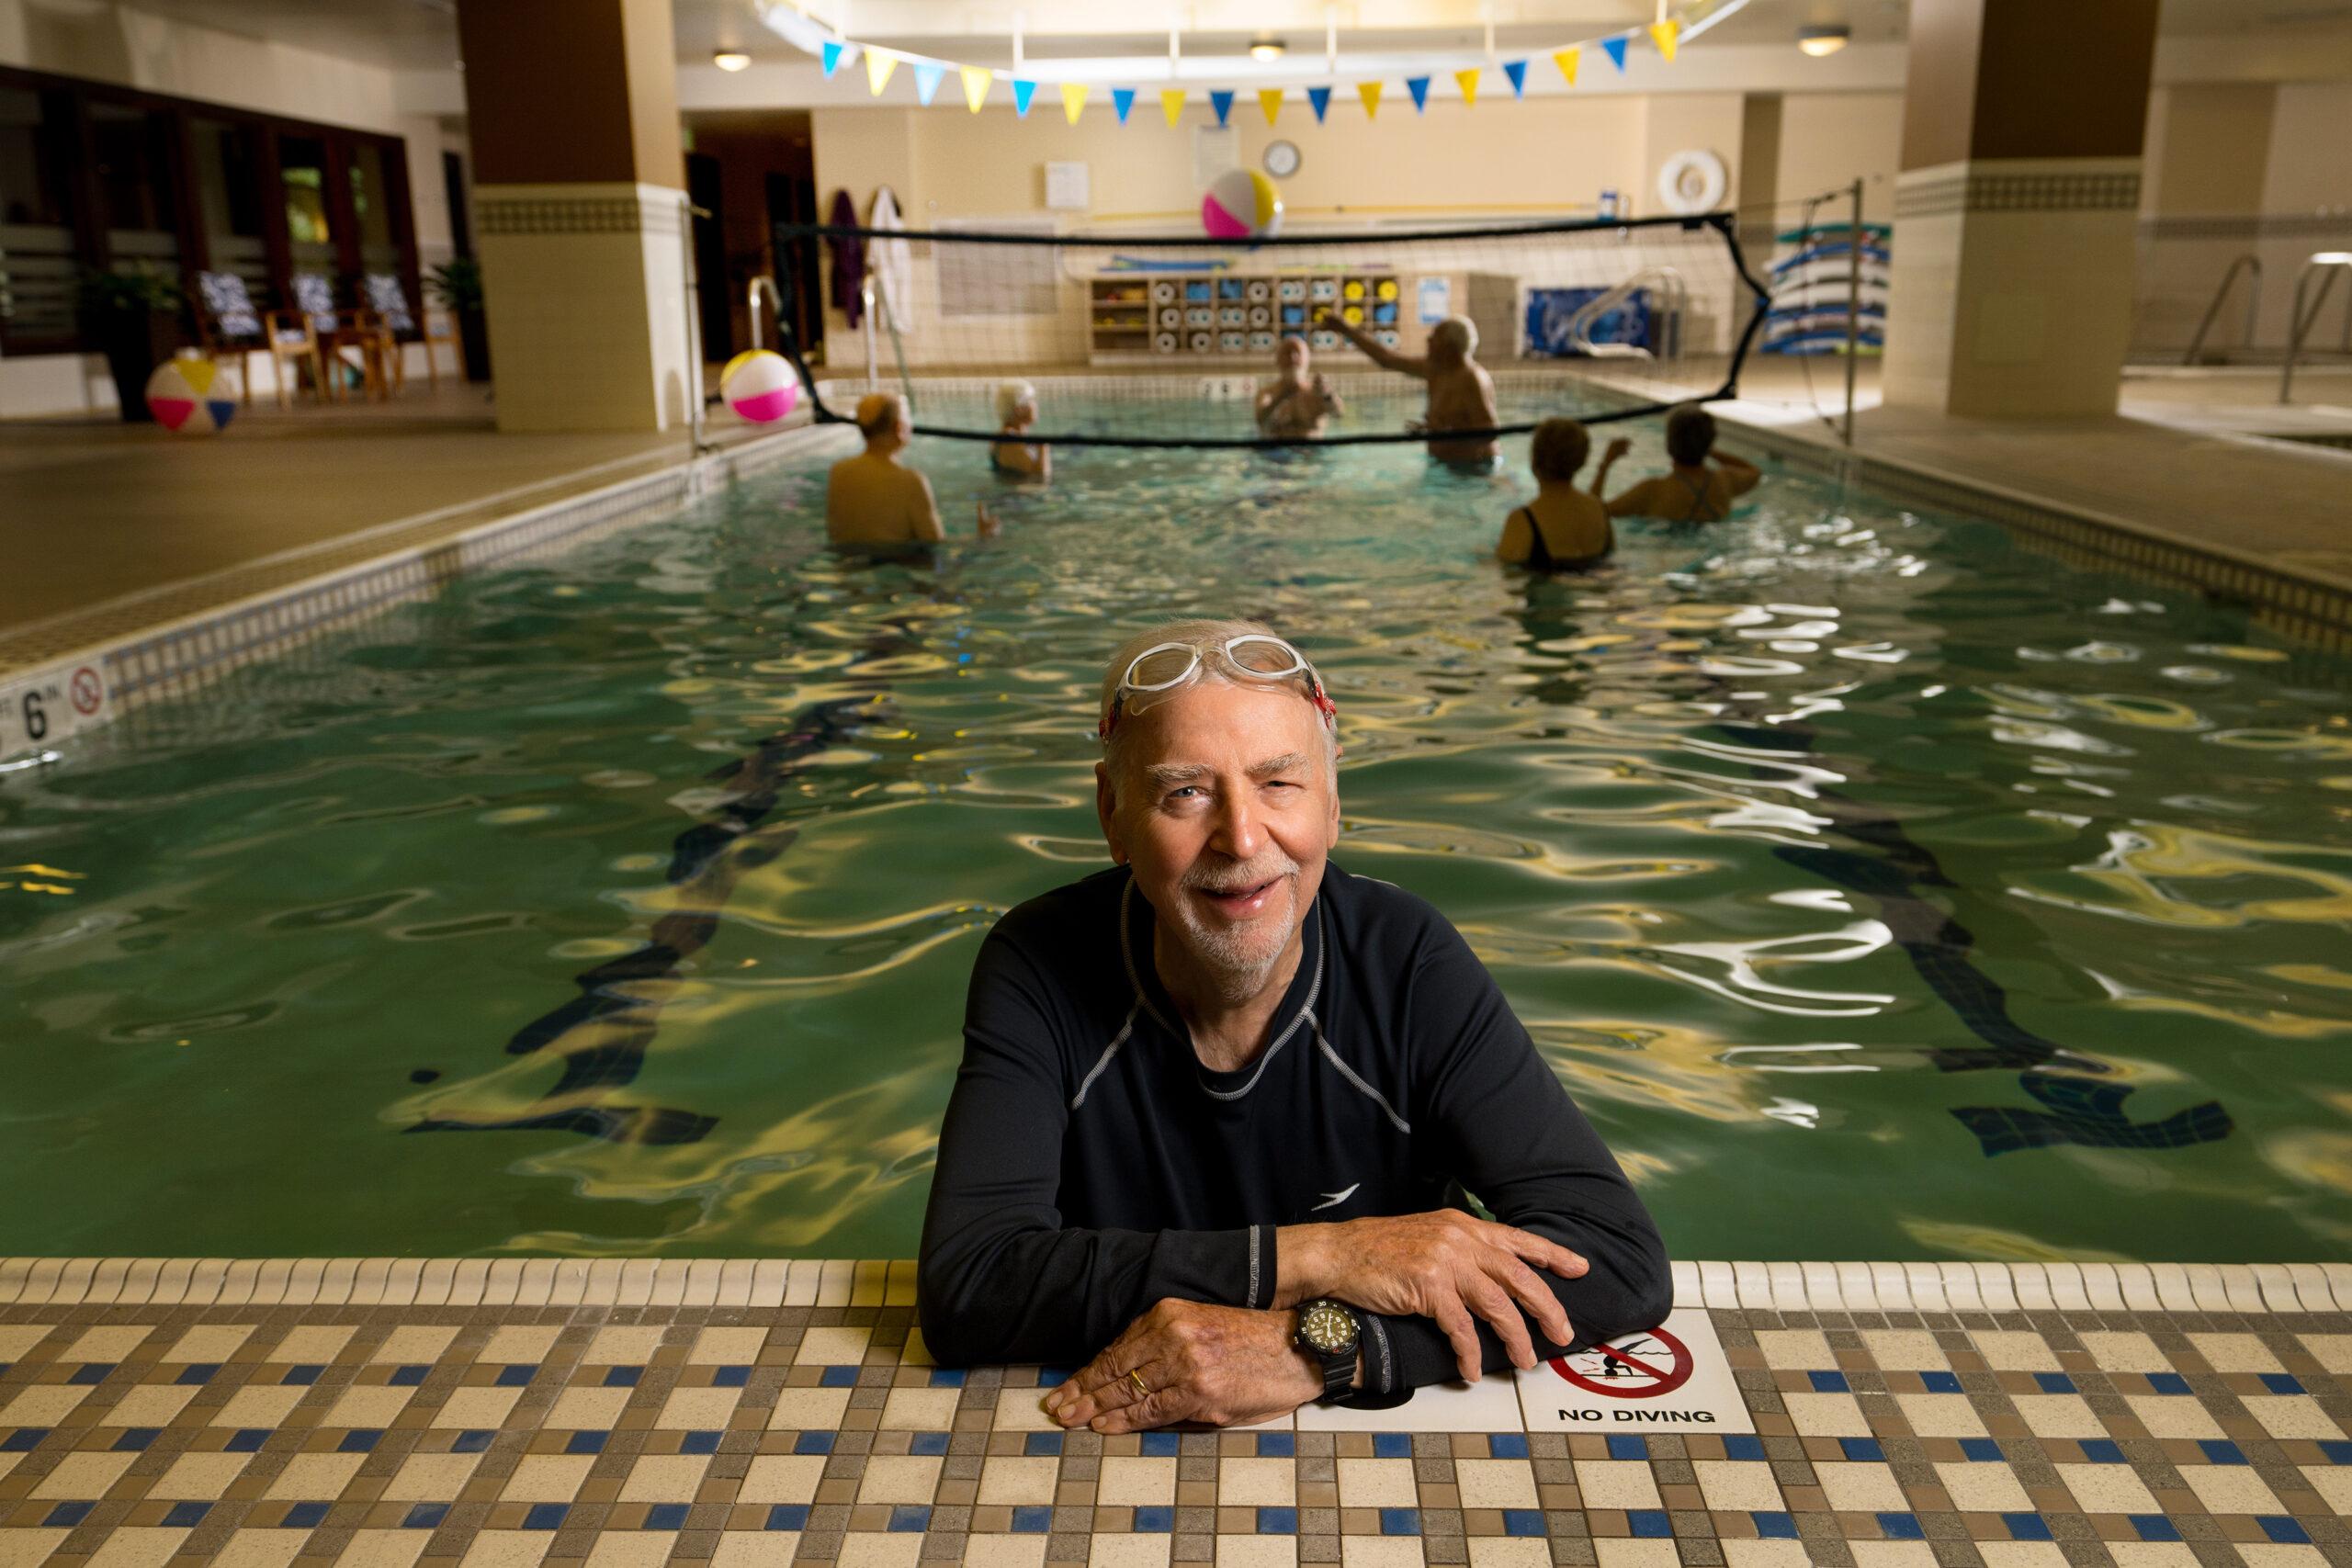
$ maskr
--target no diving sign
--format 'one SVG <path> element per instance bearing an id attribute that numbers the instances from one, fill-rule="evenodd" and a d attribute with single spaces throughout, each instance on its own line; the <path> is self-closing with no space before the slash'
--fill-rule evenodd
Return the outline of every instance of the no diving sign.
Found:
<path id="1" fill-rule="evenodd" d="M 1556 1359 L 1519 1374 L 1522 1415 L 1528 1430 L 1611 1432 L 1696 1428 L 1715 1432 L 1752 1433 L 1755 1428 L 1706 1312 L 1696 1308 L 1676 1310 L 1656 1329 L 1626 1336 L 1569 1357 Z"/>

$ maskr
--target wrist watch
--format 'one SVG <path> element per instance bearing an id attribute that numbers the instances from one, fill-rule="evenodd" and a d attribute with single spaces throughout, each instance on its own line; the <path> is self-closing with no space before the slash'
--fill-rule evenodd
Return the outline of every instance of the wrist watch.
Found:
<path id="1" fill-rule="evenodd" d="M 1363 1330 L 1362 1320 L 1356 1311 L 1344 1303 L 1329 1298 L 1316 1298 L 1299 1305 L 1297 1327 L 1292 1340 L 1293 1346 L 1321 1364 L 1324 1382 L 1322 1400 L 1328 1403 L 1348 1393 L 1354 1378 Z"/>

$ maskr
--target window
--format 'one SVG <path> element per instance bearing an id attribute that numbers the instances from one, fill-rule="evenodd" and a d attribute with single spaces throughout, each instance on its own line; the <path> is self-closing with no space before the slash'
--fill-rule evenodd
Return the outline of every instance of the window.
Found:
<path id="1" fill-rule="evenodd" d="M 0 348 L 20 353 L 70 340 L 75 333 L 74 296 L 77 246 L 67 192 L 70 99 L 0 84 Z"/>

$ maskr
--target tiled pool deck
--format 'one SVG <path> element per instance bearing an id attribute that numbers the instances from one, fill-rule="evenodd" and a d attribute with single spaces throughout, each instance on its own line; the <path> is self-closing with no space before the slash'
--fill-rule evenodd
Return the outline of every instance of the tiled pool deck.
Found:
<path id="1" fill-rule="evenodd" d="M 1234 1565 L 1408 1564 L 1916 1568 L 2228 1568 L 2352 1562 L 2352 1267 L 1679 1264 L 1679 1312 L 1704 1314 L 1755 1430 L 1532 1431 L 1556 1401 L 1548 1368 L 1369 1416 L 1310 1411 L 1270 1428 L 1104 1438 L 1053 1431 L 1035 1401 L 1057 1374 L 1026 1367 L 943 1372 L 922 1352 L 909 1264 L 808 1261 L 0 1261 L 0 1564 L 478 1565 L 718 1563 Z"/>

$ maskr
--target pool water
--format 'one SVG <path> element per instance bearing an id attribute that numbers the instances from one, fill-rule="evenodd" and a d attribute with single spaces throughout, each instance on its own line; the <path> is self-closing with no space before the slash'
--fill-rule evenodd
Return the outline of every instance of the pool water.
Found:
<path id="1" fill-rule="evenodd" d="M 2197 596 L 2063 570 L 1980 522 L 1917 514 L 1804 476 L 1774 475 L 1747 516 L 1708 530 L 1631 525 L 1609 573 L 1533 582 L 1487 558 L 1504 515 L 1526 492 L 1523 438 L 1496 481 L 1439 474 L 1409 446 L 1296 457 L 1068 450 L 1044 492 L 1001 489 L 975 446 L 917 441 L 956 534 L 985 498 L 1007 513 L 1007 536 L 926 568 L 844 566 L 821 548 L 822 457 L 771 473 L 681 515 L 541 563 L 457 581 L 441 597 L 77 742 L 64 761 L 0 786 L 0 1254 L 910 1254 L 976 947 L 1003 909 L 1103 863 L 1092 812 L 1092 691 L 1106 650 L 1146 619 L 1180 613 L 1260 615 L 1295 636 L 1322 664 L 1343 720 L 1343 863 L 1428 896 L 1466 932 L 1552 1063 L 1642 1185 L 1678 1257 L 2265 1259 L 2342 1257 L 2351 1244 L 2352 750 L 2343 665 L 2280 649 Z M 1639 426 L 1632 474 L 1659 462 L 1655 423 Z"/>

